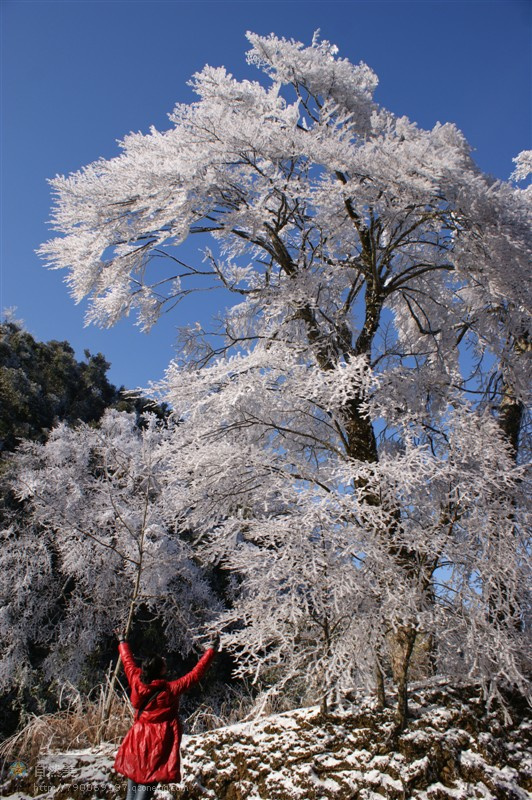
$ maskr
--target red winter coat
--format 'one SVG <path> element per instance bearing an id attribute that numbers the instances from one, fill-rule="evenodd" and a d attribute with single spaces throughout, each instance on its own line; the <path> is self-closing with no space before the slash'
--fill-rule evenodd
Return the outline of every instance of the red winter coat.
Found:
<path id="1" fill-rule="evenodd" d="M 157 679 L 146 685 L 140 679 L 141 670 L 134 661 L 128 643 L 122 642 L 119 646 L 119 651 L 131 690 L 131 702 L 134 708 L 138 709 L 146 698 L 153 694 L 158 688 L 162 691 L 147 705 L 139 720 L 137 711 L 133 725 L 126 735 L 115 758 L 114 769 L 137 783 L 170 782 L 181 781 L 179 752 L 182 730 L 178 715 L 180 695 L 200 680 L 215 656 L 215 651 L 211 649 L 207 650 L 193 670 L 181 678 L 170 682 L 163 679 Z"/>

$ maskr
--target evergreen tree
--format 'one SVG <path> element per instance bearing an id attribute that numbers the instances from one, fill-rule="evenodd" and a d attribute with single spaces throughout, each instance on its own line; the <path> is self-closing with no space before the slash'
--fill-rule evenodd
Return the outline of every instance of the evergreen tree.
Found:
<path id="1" fill-rule="evenodd" d="M 127 396 L 123 387 L 118 388 L 111 383 L 107 376 L 110 364 L 101 353 L 94 355 L 85 349 L 85 361 L 76 361 L 74 348 L 66 341 L 39 342 L 18 323 L 6 321 L 0 323 L 0 404 L 2 411 L 0 418 L 0 451 L 13 451 L 22 440 L 45 441 L 52 427 L 62 421 L 72 424 L 79 421 L 89 423 L 98 422 L 107 408 L 113 407 L 123 411 L 136 411 L 138 415 L 149 407 L 161 419 L 166 414 L 164 407 L 157 407 L 144 398 Z"/>

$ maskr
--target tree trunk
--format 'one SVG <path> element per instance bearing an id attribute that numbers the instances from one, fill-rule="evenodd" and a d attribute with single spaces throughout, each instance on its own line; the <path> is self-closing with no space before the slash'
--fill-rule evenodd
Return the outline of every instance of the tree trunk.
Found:
<path id="1" fill-rule="evenodd" d="M 435 635 L 431 633 L 426 636 L 427 660 L 427 669 L 429 677 L 435 676 L 437 672 L 437 645 Z"/>
<path id="2" fill-rule="evenodd" d="M 397 726 L 399 730 L 403 730 L 406 726 L 408 717 L 408 673 L 412 654 L 417 635 L 414 628 L 406 626 L 398 629 L 393 635 L 392 654 L 392 669 L 394 678 L 397 688 Z"/>
<path id="3" fill-rule="evenodd" d="M 386 698 L 385 691 L 384 674 L 379 660 L 377 658 L 375 668 L 376 690 L 377 710 L 383 710 L 386 706 Z"/>
<path id="4" fill-rule="evenodd" d="M 503 377 L 501 388 L 501 400 L 498 411 L 498 418 L 499 426 L 506 440 L 510 446 L 513 460 L 517 462 L 519 447 L 519 438 L 525 410 L 523 404 L 516 396 L 512 388 Z M 488 599 L 488 614 L 490 622 L 498 625 L 515 627 L 519 631 L 521 630 L 523 614 L 517 603 L 510 595 L 508 588 L 503 579 L 495 575 L 492 582 Z M 524 341 L 519 343 L 517 349 L 523 352 L 529 351 L 530 347 Z M 509 518 L 509 522 L 514 525 L 513 513 Z"/>
<path id="5" fill-rule="evenodd" d="M 102 712 L 98 737 L 101 742 L 104 738 L 106 729 L 110 716 L 111 709 L 121 666 L 121 659 L 119 655 L 107 687 L 104 704 Z M 130 602 L 128 617 L 123 633 L 126 639 L 131 628 L 135 606 L 138 597 L 139 585 L 139 575 L 135 585 L 134 593 Z"/>
<path id="6" fill-rule="evenodd" d="M 508 385 L 504 382 L 502 399 L 499 408 L 499 425 L 506 439 L 511 447 L 514 460 L 517 460 L 519 436 L 524 412 L 524 406 L 515 396 Z"/>
<path id="7" fill-rule="evenodd" d="M 135 581 L 130 601 L 128 616 L 123 633 L 124 637 L 127 638 L 132 624 L 134 612 L 140 592 L 141 578 L 143 573 L 144 547 L 147 515 L 148 513 L 151 479 L 147 480 L 142 525 L 138 542 L 139 557 L 136 566 L 136 570 Z M 121 660 L 119 656 L 108 687 L 108 692 L 102 713 L 102 718 L 100 734 L 102 738 L 109 718 L 116 685 L 121 664 Z"/>

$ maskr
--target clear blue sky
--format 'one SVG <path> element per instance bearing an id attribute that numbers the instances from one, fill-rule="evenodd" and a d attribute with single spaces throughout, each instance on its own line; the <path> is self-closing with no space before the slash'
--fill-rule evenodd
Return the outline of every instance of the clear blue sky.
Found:
<path id="1" fill-rule="evenodd" d="M 75 170 L 98 158 L 117 155 L 116 141 L 131 131 L 170 127 L 166 116 L 176 102 L 192 99 L 186 80 L 206 63 L 225 66 L 239 78 L 250 74 L 245 64 L 246 30 L 288 36 L 309 43 L 315 30 L 339 46 L 341 55 L 371 65 L 381 80 L 375 99 L 392 111 L 406 115 L 425 128 L 437 122 L 455 121 L 474 148 L 481 169 L 506 179 L 513 168 L 511 160 L 520 150 L 531 147 L 531 3 L 526 0 L 343 0 L 262 0 L 257 2 L 129 0 L 1 0 L 2 68 L 1 80 L 2 128 L 2 200 L 0 309 L 16 306 L 18 315 L 38 340 L 69 340 L 81 358 L 84 349 L 102 353 L 112 362 L 111 381 L 133 388 L 160 378 L 171 357 L 176 324 L 203 316 L 206 304 L 192 299 L 179 315 L 167 316 L 149 335 L 141 334 L 131 320 L 109 331 L 83 327 L 84 309 L 69 298 L 61 273 L 47 271 L 33 250 L 51 236 L 47 223 L 50 213 L 49 177 Z M 208 307 L 213 307 L 216 295 L 209 295 Z"/>

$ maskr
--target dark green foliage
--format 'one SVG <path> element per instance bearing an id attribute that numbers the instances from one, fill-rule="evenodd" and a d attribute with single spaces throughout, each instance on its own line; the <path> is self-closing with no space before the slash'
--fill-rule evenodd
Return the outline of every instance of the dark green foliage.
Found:
<path id="1" fill-rule="evenodd" d="M 164 418 L 166 408 L 154 407 L 144 398 L 131 398 L 126 395 L 123 388 L 118 389 L 109 382 L 106 374 L 110 365 L 102 354 L 92 355 L 85 350 L 85 361 L 76 361 L 73 348 L 67 342 L 51 341 L 46 343 L 38 342 L 26 331 L 13 322 L 2 322 L 0 327 L 0 452 L 14 450 L 22 439 L 44 441 L 49 430 L 60 421 L 96 423 L 108 407 L 140 413 L 148 408 Z"/>

